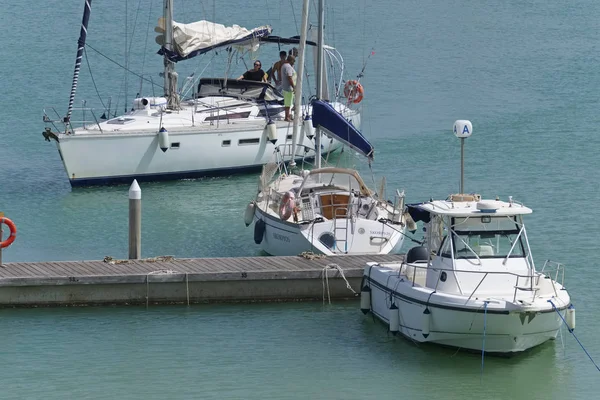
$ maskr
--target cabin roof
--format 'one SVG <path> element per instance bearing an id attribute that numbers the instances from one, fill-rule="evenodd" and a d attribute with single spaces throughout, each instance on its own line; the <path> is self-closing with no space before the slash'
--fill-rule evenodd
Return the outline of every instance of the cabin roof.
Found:
<path id="1" fill-rule="evenodd" d="M 492 216 L 509 216 L 531 214 L 532 210 L 524 205 L 513 202 L 508 202 L 497 200 L 487 200 L 476 199 L 469 201 L 436 200 L 410 206 L 418 208 L 431 214 L 456 217 L 466 217 L 487 215 Z"/>

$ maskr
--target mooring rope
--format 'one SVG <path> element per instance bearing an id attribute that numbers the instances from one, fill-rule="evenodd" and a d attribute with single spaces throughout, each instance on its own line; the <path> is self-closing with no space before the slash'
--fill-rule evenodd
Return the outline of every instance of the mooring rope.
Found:
<path id="1" fill-rule="evenodd" d="M 189 276 L 187 272 L 186 273 L 186 291 L 187 303 L 188 307 L 190 304 L 189 287 L 189 280 L 188 276 Z"/>
<path id="2" fill-rule="evenodd" d="M 553 300 L 547 300 L 552 306 L 553 308 L 557 313 L 563 322 L 567 327 L 568 331 L 570 332 L 581 347 L 590 360 L 594 365 L 599 372 L 600 372 L 600 368 L 593 359 L 589 353 L 581 342 L 577 337 L 574 332 L 574 328 L 573 330 L 568 324 L 564 318 L 560 313 L 558 309 L 552 301 Z"/>
<path id="3" fill-rule="evenodd" d="M 169 269 L 160 269 L 162 270 L 157 270 L 149 272 L 146 275 L 146 308 L 148 308 L 149 302 L 149 276 L 152 275 L 165 275 L 176 274 L 179 272 Z M 189 304 L 189 291 L 188 293 L 188 306 Z M 186 280 L 187 278 L 187 273 L 186 275 Z"/>
<path id="4" fill-rule="evenodd" d="M 484 365 L 485 345 L 486 328 L 487 318 L 487 311 L 488 301 L 484 301 L 484 319 L 483 330 L 482 349 L 481 370 L 481 375 L 480 380 L 482 379 L 483 375 Z"/>
<path id="5" fill-rule="evenodd" d="M 358 293 L 353 289 L 345 276 L 342 268 L 338 264 L 333 263 L 326 265 L 323 269 L 322 281 L 323 289 L 323 304 L 325 304 L 325 291 L 327 291 L 328 304 L 331 304 L 330 295 L 330 291 L 328 277 L 328 270 L 333 269 L 337 270 L 342 278 L 345 282 L 347 288 L 355 295 L 353 296 L 358 296 Z"/>

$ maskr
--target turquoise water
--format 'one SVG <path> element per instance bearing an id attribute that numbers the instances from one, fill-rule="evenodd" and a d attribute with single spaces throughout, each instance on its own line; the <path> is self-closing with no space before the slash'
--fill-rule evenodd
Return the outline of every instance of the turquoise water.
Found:
<path id="1" fill-rule="evenodd" d="M 597 227 L 599 196 L 597 115 L 599 78 L 599 3 L 585 0 L 568 3 L 535 1 L 508 2 L 456 0 L 452 2 L 392 1 L 346 3 L 340 0 L 327 2 L 328 30 L 345 59 L 349 77 L 358 74 L 372 49 L 366 68 L 363 130 L 377 149 L 372 173 L 387 177 L 388 191 L 405 187 L 409 202 L 444 197 L 458 190 L 460 145 L 450 132 L 455 119 L 471 119 L 475 134 L 466 141 L 465 190 L 505 199 L 510 195 L 534 209 L 528 221 L 528 233 L 537 265 L 549 258 L 567 264 L 566 283 L 577 309 L 577 334 L 591 354 L 600 360 L 600 342 L 594 333 L 600 328 L 597 304 L 595 250 L 600 237 Z M 0 353 L 8 355 L 1 368 L 3 398 L 272 398 L 489 398 L 494 399 L 591 398 L 600 388 L 597 371 L 571 336 L 560 340 L 513 359 L 486 358 L 482 380 L 479 357 L 388 337 L 384 327 L 358 312 L 358 304 L 351 302 L 325 307 L 315 304 L 180 307 L 2 310 L 3 334 Z M 127 256 L 127 186 L 71 190 L 54 144 L 43 142 L 42 107 L 54 106 L 63 115 L 66 111 L 83 3 L 50 1 L 38 6 L 17 2 L 3 5 L 0 22 L 6 29 L 0 60 L 4 101 L 0 121 L 0 207 L 19 227 L 19 238 L 3 255 L 5 261 L 100 259 L 106 255 Z M 257 175 L 143 185 L 143 256 L 169 255 L 192 257 L 259 255 L 250 230 L 243 226 L 242 213 L 256 188 Z M 132 39 L 123 40 L 125 4 L 94 0 L 87 42 L 123 65 L 125 45 L 131 48 L 130 68 L 159 80 L 162 62 L 154 53 L 152 24 L 146 44 L 147 22 L 156 23 L 160 1 L 143 2 Z M 271 22 L 277 35 L 295 35 L 300 16 L 301 2 L 263 2 L 252 8 L 236 0 L 228 2 L 176 2 L 175 18 L 185 23 L 204 18 L 251 27 Z M 113 95 L 113 108 L 124 82 L 120 68 L 87 49 L 95 81 L 104 101 Z M 86 98 L 88 106 L 101 106 L 84 62 L 76 104 Z M 204 59 L 177 67 L 182 78 L 206 63 Z M 128 33 L 133 31 L 138 2 L 128 2 Z M 139 89 L 139 78 L 128 76 L 128 104 Z M 205 74 L 222 75 L 221 53 Z M 265 64 L 276 60 L 276 47 L 258 55 Z M 366 181 L 373 185 L 368 167 L 356 163 Z"/>

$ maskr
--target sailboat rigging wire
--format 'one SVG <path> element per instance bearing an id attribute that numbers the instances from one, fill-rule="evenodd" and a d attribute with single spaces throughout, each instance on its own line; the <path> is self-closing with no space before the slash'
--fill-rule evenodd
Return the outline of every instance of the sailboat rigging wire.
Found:
<path id="1" fill-rule="evenodd" d="M 294 1 L 290 0 L 290 3 L 294 20 L 294 25 L 296 29 L 296 33 L 299 34 L 299 29 L 297 20 L 294 7 L 293 2 Z"/>
<path id="2" fill-rule="evenodd" d="M 125 33 L 124 37 L 125 41 L 125 46 L 124 50 L 125 54 L 125 65 L 128 70 L 129 64 L 128 38 L 128 0 L 125 0 Z M 125 86 L 124 94 L 125 98 L 124 103 L 124 111 L 127 112 L 127 102 L 128 80 L 128 75 L 125 71 L 124 76 L 124 88 Z"/>
<path id="3" fill-rule="evenodd" d="M 86 0 L 82 20 L 79 39 L 78 40 L 78 45 L 73 78 L 69 101 L 68 109 L 67 114 L 64 120 L 67 124 L 70 122 L 70 118 L 72 111 L 75 96 L 79 75 L 80 68 L 81 64 L 81 59 L 83 55 L 83 51 L 86 43 L 87 31 L 87 26 L 89 21 L 89 17 L 91 12 L 91 0 Z"/>
<path id="4" fill-rule="evenodd" d="M 357 76 L 357 79 L 360 80 L 364 75 L 365 70 L 368 62 L 372 55 L 373 56 L 375 54 L 374 47 L 372 47 L 370 52 L 365 61 L 361 70 Z"/>
<path id="5" fill-rule="evenodd" d="M 104 103 L 102 99 L 98 89 L 94 78 L 92 72 L 88 57 L 87 56 L 87 52 L 85 48 L 84 46 L 84 53 L 86 61 L 90 75 L 93 85 L 100 101 L 105 111 L 107 108 Z"/>
<path id="6" fill-rule="evenodd" d="M 202 76 L 206 70 L 212 63 L 212 62 L 216 56 L 215 52 L 212 57 L 198 76 L 197 80 L 199 81 L 199 80 Z M 183 92 L 183 89 L 181 94 L 183 99 L 184 98 L 185 98 L 190 89 L 189 87 L 186 92 Z M 196 72 L 199 67 L 199 64 L 195 69 L 190 76 L 196 76 Z M 191 88 L 195 88 L 196 84 L 196 79 L 194 79 L 194 81 L 191 87 Z"/>
<path id="7" fill-rule="evenodd" d="M 103 57 L 120 67 L 124 69 L 128 72 L 150 83 L 154 84 L 152 81 L 133 71 L 127 68 L 121 64 L 100 52 L 100 51 L 91 46 L 89 43 L 86 43 L 85 47 L 88 47 Z M 163 89 L 164 89 L 164 87 L 160 85 L 156 84 L 155 85 L 157 86 Z"/>
<path id="8" fill-rule="evenodd" d="M 147 49 L 149 34 L 151 23 L 152 8 L 153 4 L 152 5 L 152 0 L 150 0 L 149 10 L 148 17 L 148 22 L 146 31 L 146 35 L 144 49 L 142 56 L 141 75 L 144 76 L 145 58 Z M 140 83 L 140 87 L 139 92 L 141 96 L 143 93 L 143 80 L 141 80 Z M 153 91 L 154 93 L 154 89 L 153 87 Z"/>

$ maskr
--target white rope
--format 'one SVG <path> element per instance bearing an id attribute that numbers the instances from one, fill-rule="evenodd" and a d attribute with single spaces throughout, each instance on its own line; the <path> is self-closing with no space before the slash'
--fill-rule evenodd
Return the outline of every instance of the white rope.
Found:
<path id="1" fill-rule="evenodd" d="M 186 289 L 187 303 L 188 307 L 190 304 L 189 287 L 189 283 L 188 274 L 186 271 Z"/>
<path id="2" fill-rule="evenodd" d="M 162 275 L 175 274 L 178 272 L 170 269 L 163 269 L 161 270 L 157 270 L 147 273 L 146 278 L 146 308 L 148 308 L 149 302 L 149 276 L 152 275 Z M 188 291 L 188 306 L 189 304 L 189 289 Z M 187 282 L 187 272 L 186 274 L 186 284 Z"/>
<path id="3" fill-rule="evenodd" d="M 175 274 L 178 272 L 170 269 L 163 269 L 161 270 L 156 270 L 148 273 L 147 275 L 160 275 L 171 274 Z"/>
<path id="4" fill-rule="evenodd" d="M 353 289 L 345 276 L 342 268 L 338 264 L 333 263 L 326 265 L 323 269 L 322 281 L 323 291 L 323 304 L 325 304 L 325 289 L 327 293 L 328 304 L 331 304 L 329 283 L 328 278 L 328 270 L 331 269 L 337 270 L 342 278 L 345 282 L 347 288 L 355 295 L 353 296 L 358 296 L 358 293 Z"/>

